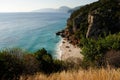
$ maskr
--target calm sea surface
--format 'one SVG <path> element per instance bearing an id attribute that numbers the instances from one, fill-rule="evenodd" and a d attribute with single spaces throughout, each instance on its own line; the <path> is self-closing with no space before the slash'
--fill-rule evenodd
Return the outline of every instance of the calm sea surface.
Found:
<path id="1" fill-rule="evenodd" d="M 64 29 L 66 25 L 66 21 L 69 16 L 69 14 L 61 13 L 0 13 L 0 49 L 11 48 L 18 47 L 16 48 L 21 48 L 27 50 L 31 52 L 34 52 L 38 50 L 39 49 L 44 48 L 50 53 L 54 56 L 55 56 L 56 52 L 57 45 L 60 40 L 60 37 L 56 36 L 55 33 L 60 30 Z"/>

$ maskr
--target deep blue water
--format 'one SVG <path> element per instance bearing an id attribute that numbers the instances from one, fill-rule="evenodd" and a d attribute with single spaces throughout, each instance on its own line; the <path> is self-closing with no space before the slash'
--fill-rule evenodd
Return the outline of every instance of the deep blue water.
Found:
<path id="1" fill-rule="evenodd" d="M 31 52 L 34 52 L 38 50 L 39 49 L 44 48 L 50 53 L 53 55 L 57 54 L 56 53 L 56 48 L 57 44 L 60 40 L 60 37 L 56 36 L 55 33 L 60 30 L 64 29 L 66 25 L 66 21 L 69 16 L 69 14 L 61 13 L 0 13 L 0 49 L 11 48 L 18 47 L 16 48 L 21 48 L 27 50 Z"/>

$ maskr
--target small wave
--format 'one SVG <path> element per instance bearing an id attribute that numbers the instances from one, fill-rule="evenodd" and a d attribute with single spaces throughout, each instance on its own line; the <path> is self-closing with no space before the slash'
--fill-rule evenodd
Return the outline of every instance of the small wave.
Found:
<path id="1" fill-rule="evenodd" d="M 56 51 L 57 55 L 57 59 L 60 59 L 61 61 L 62 51 L 60 48 L 62 45 L 63 40 L 62 37 L 58 43 L 57 42 L 57 47 Z"/>

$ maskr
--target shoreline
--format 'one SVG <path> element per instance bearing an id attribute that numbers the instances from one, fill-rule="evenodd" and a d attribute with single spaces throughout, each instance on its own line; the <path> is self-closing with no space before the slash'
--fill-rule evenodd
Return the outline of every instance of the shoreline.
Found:
<path id="1" fill-rule="evenodd" d="M 61 38 L 60 42 L 58 44 L 58 49 L 57 47 L 58 51 L 57 49 L 58 53 L 58 59 L 65 61 L 72 58 L 73 59 L 81 59 L 82 60 L 83 59 L 83 55 L 81 53 L 80 55 L 81 49 L 80 48 L 69 43 L 65 38 Z"/>
<path id="2" fill-rule="evenodd" d="M 56 54 L 57 55 L 56 58 L 60 60 L 61 60 L 62 50 L 61 51 L 60 46 L 62 46 L 62 38 L 59 39 L 61 40 L 57 43 Z"/>

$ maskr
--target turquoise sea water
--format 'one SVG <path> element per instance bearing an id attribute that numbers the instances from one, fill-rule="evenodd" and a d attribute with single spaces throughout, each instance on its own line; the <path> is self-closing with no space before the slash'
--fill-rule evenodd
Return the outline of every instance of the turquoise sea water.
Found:
<path id="1" fill-rule="evenodd" d="M 9 48 L 13 48 L 15 47 L 20 48 L 33 52 L 37 51 L 38 49 L 45 48 L 50 53 L 54 56 L 56 53 L 57 44 L 60 40 L 60 37 L 56 36 L 56 34 L 55 33 L 60 30 L 64 29 L 66 25 L 66 21 L 69 16 L 69 14 L 61 13 L 0 13 L 0 49 Z"/>

